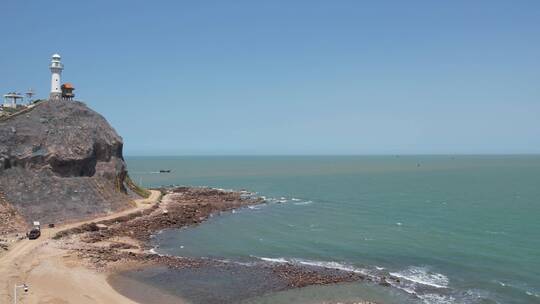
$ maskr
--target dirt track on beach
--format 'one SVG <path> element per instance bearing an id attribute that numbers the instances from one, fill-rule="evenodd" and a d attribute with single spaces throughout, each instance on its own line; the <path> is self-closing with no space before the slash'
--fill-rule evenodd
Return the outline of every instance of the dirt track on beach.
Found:
<path id="1" fill-rule="evenodd" d="M 136 303 L 117 293 L 106 281 L 107 274 L 88 269 L 81 260 L 67 250 L 54 246 L 51 239 L 57 232 L 79 226 L 86 223 L 97 221 L 109 220 L 124 216 L 150 208 L 161 198 L 161 192 L 153 190 L 149 198 L 136 200 L 133 208 L 95 219 L 72 223 L 55 228 L 43 228 L 41 237 L 36 240 L 23 239 L 10 246 L 9 251 L 0 257 L 0 276 L 2 280 L 0 287 L 0 303 L 9 303 L 13 302 L 14 285 L 25 283 L 30 286 L 29 292 L 18 291 L 19 303 L 44 304 L 85 303 Z"/>

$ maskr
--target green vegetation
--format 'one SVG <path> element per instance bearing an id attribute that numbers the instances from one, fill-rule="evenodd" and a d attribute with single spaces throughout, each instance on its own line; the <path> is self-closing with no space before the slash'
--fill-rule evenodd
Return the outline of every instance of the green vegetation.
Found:
<path id="1" fill-rule="evenodd" d="M 129 175 L 126 175 L 125 182 L 126 186 L 134 192 L 140 196 L 144 198 L 148 198 L 150 196 L 151 192 L 148 190 L 138 185 L 131 179 Z"/>

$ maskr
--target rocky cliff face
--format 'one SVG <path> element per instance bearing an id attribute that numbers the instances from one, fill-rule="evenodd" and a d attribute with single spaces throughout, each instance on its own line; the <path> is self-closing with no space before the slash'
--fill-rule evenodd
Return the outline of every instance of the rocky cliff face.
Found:
<path id="1" fill-rule="evenodd" d="M 126 176 L 126 167 L 122 154 L 123 141 L 102 116 L 87 107 L 83 103 L 68 101 L 47 101 L 36 105 L 34 109 L 27 112 L 0 122 L 0 192 L 4 193 L 6 201 L 14 207 L 28 222 L 38 220 L 44 223 L 59 223 L 88 217 L 113 211 L 127 207 L 130 201 L 124 186 L 124 180 Z"/>

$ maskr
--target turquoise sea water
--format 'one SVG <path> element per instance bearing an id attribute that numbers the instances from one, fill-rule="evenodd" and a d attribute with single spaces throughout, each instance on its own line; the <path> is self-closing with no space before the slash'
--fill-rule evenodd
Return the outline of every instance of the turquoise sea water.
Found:
<path id="1" fill-rule="evenodd" d="M 401 283 L 393 288 L 381 288 L 364 284 L 345 284 L 337 286 L 316 287 L 267 295 L 263 297 L 251 299 L 247 303 L 270 303 L 309 302 L 315 299 L 334 299 L 369 298 L 387 303 L 413 302 L 418 303 L 540 303 L 540 156 L 296 156 L 292 157 L 137 157 L 127 158 L 130 175 L 145 186 L 178 185 L 196 185 L 232 189 L 246 189 L 267 197 L 268 203 L 215 217 L 200 226 L 186 229 L 165 231 L 155 237 L 158 252 L 186 256 L 206 256 L 237 260 L 264 260 L 278 263 L 286 261 L 351 269 L 373 275 L 392 275 L 402 278 Z M 161 169 L 172 169 L 170 174 L 154 173 Z"/>

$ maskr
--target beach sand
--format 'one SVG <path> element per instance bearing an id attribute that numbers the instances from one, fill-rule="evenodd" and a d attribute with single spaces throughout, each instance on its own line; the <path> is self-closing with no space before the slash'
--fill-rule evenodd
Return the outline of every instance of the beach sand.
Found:
<path id="1" fill-rule="evenodd" d="M 88 269 L 80 259 L 67 253 L 67 251 L 43 244 L 44 246 L 39 247 L 26 258 L 21 261 L 23 263 L 19 269 L 23 274 L 24 282 L 30 286 L 28 294 L 20 290 L 21 298 L 20 296 L 21 303 L 38 304 L 53 304 L 76 303 L 84 304 L 97 303 L 114 303 L 127 304 L 136 303 L 120 294 L 108 284 L 107 279 L 108 274 Z"/>
<path id="2" fill-rule="evenodd" d="M 59 243 L 50 238 L 58 231 L 71 228 L 90 221 L 81 222 L 68 224 L 57 228 L 43 229 L 41 238 L 34 240 L 22 239 L 11 245 L 9 250 L 0 256 L 0 275 L 2 279 L 0 287 L 0 303 L 13 303 L 14 286 L 26 283 L 29 287 L 29 291 L 25 293 L 22 289 L 18 289 L 18 297 L 19 303 L 52 304 L 77 303 L 83 304 L 90 303 L 136 303 L 120 294 L 108 284 L 107 279 L 109 273 L 96 271 L 89 268 L 84 260 L 70 254 L 69 250 L 60 248 Z M 153 191 L 149 198 L 135 201 L 135 208 L 108 215 L 95 220 L 112 219 L 149 208 L 158 201 L 161 195 L 160 191 Z"/>

